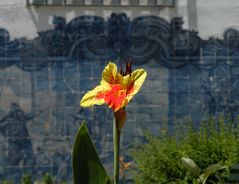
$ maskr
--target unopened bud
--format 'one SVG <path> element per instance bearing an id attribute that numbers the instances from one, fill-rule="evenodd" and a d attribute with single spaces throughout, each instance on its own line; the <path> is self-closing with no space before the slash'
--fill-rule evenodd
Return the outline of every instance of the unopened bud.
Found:
<path id="1" fill-rule="evenodd" d="M 121 64 L 120 71 L 120 73 L 123 77 L 124 75 L 124 71 L 122 66 Z"/>
<path id="2" fill-rule="evenodd" d="M 117 124 L 117 128 L 120 132 L 122 130 L 125 124 L 126 120 L 126 110 L 123 108 L 119 109 L 118 111 L 114 112 L 114 116 Z"/>
<path id="3" fill-rule="evenodd" d="M 132 72 L 132 62 L 130 58 L 129 60 L 126 64 L 126 75 L 130 75 Z"/>

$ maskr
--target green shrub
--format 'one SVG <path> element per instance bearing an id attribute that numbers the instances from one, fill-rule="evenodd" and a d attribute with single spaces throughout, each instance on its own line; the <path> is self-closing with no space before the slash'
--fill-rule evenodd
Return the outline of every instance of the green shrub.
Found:
<path id="1" fill-rule="evenodd" d="M 3 180 L 2 184 L 13 184 L 13 182 L 5 180 Z"/>
<path id="2" fill-rule="evenodd" d="M 146 144 L 137 144 L 132 152 L 133 159 L 135 162 L 135 166 L 133 170 L 135 177 L 135 184 L 184 184 L 193 183 L 193 177 L 182 164 L 181 157 L 188 157 L 195 161 L 201 169 L 213 164 L 217 163 L 231 167 L 229 166 L 239 161 L 238 148 L 239 150 L 238 135 L 238 129 L 232 128 L 232 124 L 222 117 L 217 121 L 211 120 L 201 123 L 200 127 L 196 130 L 191 126 L 192 124 L 180 128 L 176 128 L 171 134 L 167 131 L 159 136 L 155 136 L 148 133 L 145 134 Z M 229 169 L 218 172 L 214 176 L 210 176 L 207 183 L 225 183 L 225 180 L 229 173 Z"/>
<path id="3" fill-rule="evenodd" d="M 27 174 L 25 174 L 23 175 L 21 180 L 22 180 L 21 184 L 32 184 L 33 183 L 32 180 L 31 175 Z"/>
<path id="4" fill-rule="evenodd" d="M 53 179 L 51 175 L 47 173 L 47 175 L 46 173 L 43 177 L 43 182 L 41 183 L 46 184 L 53 184 L 54 183 Z"/>

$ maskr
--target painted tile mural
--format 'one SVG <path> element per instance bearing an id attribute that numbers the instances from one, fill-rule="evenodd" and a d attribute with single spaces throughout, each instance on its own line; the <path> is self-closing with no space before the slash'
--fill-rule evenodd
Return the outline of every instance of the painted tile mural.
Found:
<path id="1" fill-rule="evenodd" d="M 159 17 L 151 16 L 142 16 L 131 20 L 124 13 L 118 14 L 113 13 L 107 20 L 96 16 L 80 16 L 67 23 L 64 17 L 53 16 L 54 29 L 39 32 L 39 36 L 32 40 L 24 38 L 13 38 L 5 28 L 0 28 L 0 143 L 0 179 L 7 178 L 18 180 L 24 172 L 32 174 L 37 178 L 47 172 L 52 174 L 59 180 L 70 181 L 72 177 L 71 164 L 71 149 L 76 132 L 82 120 L 86 119 L 91 134 L 102 159 L 109 170 L 112 166 L 112 114 L 107 107 L 97 107 L 85 109 L 79 107 L 79 101 L 84 93 L 99 83 L 101 72 L 109 60 L 115 61 L 119 66 L 131 58 L 135 68 L 139 66 L 145 68 L 149 74 L 148 78 L 141 91 L 128 107 L 129 117 L 124 133 L 122 143 L 123 149 L 128 150 L 136 140 L 141 140 L 144 129 L 159 135 L 162 124 L 166 121 L 171 129 L 176 124 L 180 124 L 188 118 L 193 120 L 196 124 L 205 118 L 223 113 L 230 115 L 231 119 L 235 119 L 238 111 L 239 87 L 238 79 L 239 71 L 239 32 L 231 28 L 226 30 L 222 39 L 212 37 L 206 40 L 202 39 L 197 32 L 183 29 L 183 18 L 175 17 L 169 22 Z"/>

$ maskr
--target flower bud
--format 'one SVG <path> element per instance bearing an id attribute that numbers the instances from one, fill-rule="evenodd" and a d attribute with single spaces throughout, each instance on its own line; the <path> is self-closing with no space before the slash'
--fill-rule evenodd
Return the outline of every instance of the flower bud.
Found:
<path id="1" fill-rule="evenodd" d="M 121 65 L 119 73 L 123 76 L 125 76 L 124 73 L 124 71 L 122 65 Z"/>
<path id="2" fill-rule="evenodd" d="M 120 132 L 122 130 L 125 124 L 126 120 L 126 110 L 123 108 L 119 109 L 118 111 L 114 112 L 115 119 L 117 124 L 117 128 Z"/>
<path id="3" fill-rule="evenodd" d="M 126 75 L 130 75 L 132 72 L 132 61 L 130 58 L 129 60 L 126 64 Z"/>

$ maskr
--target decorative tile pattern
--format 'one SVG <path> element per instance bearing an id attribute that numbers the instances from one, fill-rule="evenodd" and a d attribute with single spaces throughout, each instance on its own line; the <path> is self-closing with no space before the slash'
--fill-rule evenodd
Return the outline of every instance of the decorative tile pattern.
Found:
<path id="1" fill-rule="evenodd" d="M 41 31 L 36 39 L 30 40 L 19 38 L 12 39 L 7 29 L 0 28 L 0 153 L 0 178 L 9 178 L 18 181 L 19 177 L 25 172 L 33 174 L 37 179 L 42 173 L 49 172 L 59 180 L 71 181 L 71 149 L 74 137 L 81 122 L 86 119 L 90 132 L 102 159 L 108 169 L 112 171 L 112 111 L 106 107 L 96 107 L 86 109 L 79 107 L 79 101 L 84 93 L 99 83 L 101 73 L 108 60 L 114 60 L 119 66 L 131 58 L 135 68 L 139 66 L 148 70 L 148 78 L 140 92 L 127 108 L 128 114 L 128 121 L 124 130 L 122 148 L 127 151 L 135 140 L 142 140 L 143 130 L 148 130 L 155 134 L 159 134 L 165 128 L 164 121 L 168 122 L 169 128 L 173 128 L 175 124 L 183 123 L 187 119 L 192 119 L 196 125 L 203 119 L 212 115 L 217 117 L 221 112 L 230 115 L 231 119 L 235 119 L 238 112 L 239 86 L 238 80 L 239 70 L 238 63 L 239 59 L 239 32 L 233 28 L 225 31 L 223 39 L 211 38 L 204 40 L 194 31 L 184 29 L 182 18 L 175 17 L 169 22 L 159 17 L 151 16 L 141 16 L 132 20 L 123 13 L 118 14 L 114 13 L 106 20 L 96 16 L 80 16 L 67 23 L 64 17 L 55 16 L 53 22 L 55 26 L 53 30 Z"/>

